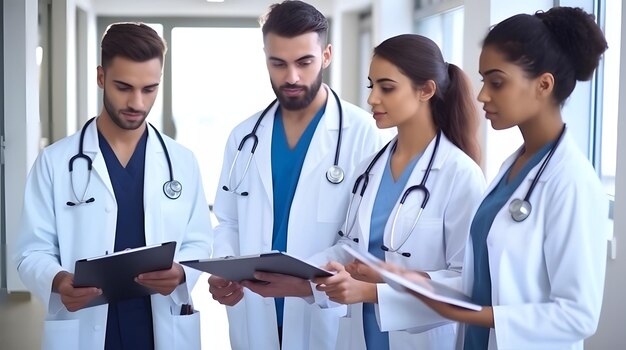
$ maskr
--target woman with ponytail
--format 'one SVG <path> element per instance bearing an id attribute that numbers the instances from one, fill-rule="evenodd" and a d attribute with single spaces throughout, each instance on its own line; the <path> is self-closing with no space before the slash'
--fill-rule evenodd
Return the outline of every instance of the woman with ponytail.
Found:
<path id="1" fill-rule="evenodd" d="M 578 8 L 557 7 L 545 12 L 538 12 L 534 15 L 520 14 L 505 20 L 494 27 L 484 41 L 479 70 L 485 82 L 477 99 L 484 104 L 485 115 L 494 129 L 519 128 L 524 144 L 504 162 L 500 172 L 489 188 L 473 219 L 463 276 L 464 290 L 474 302 L 483 306 L 482 311 L 470 311 L 420 297 L 425 302 L 443 316 L 466 324 L 459 338 L 459 349 L 583 349 L 584 339 L 594 334 L 599 320 L 604 283 L 608 221 L 608 200 L 593 168 L 574 142 L 561 114 L 561 108 L 578 81 L 589 80 L 607 46 L 605 38 L 591 15 Z M 414 272 L 404 272 L 407 277 L 420 279 Z"/>
<path id="2" fill-rule="evenodd" d="M 353 179 L 355 194 L 340 233 L 340 243 L 347 243 L 408 269 L 423 271 L 423 275 L 434 280 L 459 283 L 471 218 L 486 185 L 479 164 L 479 152 L 476 137 L 478 115 L 467 78 L 457 66 L 445 62 L 437 45 L 430 39 L 417 35 L 401 35 L 386 40 L 375 48 L 369 71 L 370 93 L 368 100 L 378 128 L 397 128 L 397 136 L 375 155 L 362 164 Z M 369 270 L 359 267 L 335 245 L 317 263 L 329 262 L 325 268 L 338 272 L 335 276 L 315 280 L 317 290 L 325 292 L 329 300 L 350 305 L 348 315 L 341 320 L 338 349 L 454 349 L 457 325 L 441 317 L 406 293 L 396 291 Z M 427 191 L 414 189 L 422 183 Z"/>

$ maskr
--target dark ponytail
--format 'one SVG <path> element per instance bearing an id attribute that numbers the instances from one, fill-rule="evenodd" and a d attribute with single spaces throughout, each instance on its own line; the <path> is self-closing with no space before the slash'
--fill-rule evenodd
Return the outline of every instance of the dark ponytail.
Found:
<path id="1" fill-rule="evenodd" d="M 453 64 L 448 64 L 448 70 L 449 82 L 448 87 L 441 98 L 434 98 L 430 105 L 433 107 L 433 116 L 436 123 L 451 141 L 473 159 L 476 163 L 480 164 L 480 149 L 476 135 L 478 130 L 478 115 L 471 85 L 465 73 L 457 66 Z"/>
<path id="2" fill-rule="evenodd" d="M 436 86 L 435 94 L 430 100 L 431 108 L 435 125 L 458 147 L 475 161 L 480 163 L 480 151 L 477 140 L 478 116 L 471 86 L 466 76 L 459 67 L 445 62 L 438 46 L 431 40 L 423 36 L 412 34 L 406 34 L 393 37 L 384 41 L 374 49 L 374 55 L 382 58 L 390 62 L 412 81 L 414 87 L 418 88 L 430 80 L 434 81 Z"/>
<path id="3" fill-rule="evenodd" d="M 553 95 L 556 102 L 562 105 L 572 92 L 577 81 L 585 81 L 590 79 L 599 62 L 601 56 L 607 48 L 607 43 L 601 30 L 595 22 L 594 17 L 580 8 L 562 7 L 555 7 L 546 12 L 538 12 L 534 15 L 521 14 L 509 18 L 496 25 L 488 34 L 483 43 L 483 47 L 492 46 L 505 55 L 508 61 L 520 66 L 531 78 L 535 78 L 545 73 L 551 73 L 555 80 Z"/>

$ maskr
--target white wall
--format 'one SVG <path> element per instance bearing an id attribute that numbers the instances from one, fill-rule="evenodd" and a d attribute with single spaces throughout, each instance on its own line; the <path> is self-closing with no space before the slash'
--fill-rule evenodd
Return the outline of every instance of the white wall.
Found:
<path id="1" fill-rule="evenodd" d="M 77 131 L 80 123 L 92 116 L 96 115 L 96 54 L 97 46 L 95 15 L 92 7 L 91 0 L 52 0 L 51 41 L 52 55 L 51 70 L 52 74 L 51 79 L 52 132 L 51 143 Z M 77 60 L 77 46 L 80 46 L 80 57 L 85 59 L 79 62 Z M 77 18 L 77 7 L 80 7 L 83 14 Z"/>
<path id="2" fill-rule="evenodd" d="M 39 137 L 39 101 L 36 59 L 35 53 L 38 41 L 37 24 L 37 0 L 4 0 L 4 27 L 2 32 L 4 36 L 4 52 L 9 54 L 4 54 L 4 106 L 6 145 L 5 156 L 5 206 L 7 250 L 6 264 L 7 270 L 7 287 L 8 291 L 24 290 L 11 257 L 16 235 L 19 229 L 19 220 L 23 203 L 23 192 L 27 174 L 38 153 Z"/>

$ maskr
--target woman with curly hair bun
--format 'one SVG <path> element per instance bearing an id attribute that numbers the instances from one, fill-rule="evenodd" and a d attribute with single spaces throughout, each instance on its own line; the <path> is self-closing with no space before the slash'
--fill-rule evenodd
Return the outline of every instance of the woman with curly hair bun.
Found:
<path id="1" fill-rule="evenodd" d="M 498 175 L 489 187 L 472 223 L 463 272 L 464 290 L 475 303 L 483 306 L 482 311 L 472 311 L 419 297 L 443 316 L 466 324 L 459 333 L 459 347 L 466 349 L 583 349 L 584 341 L 596 331 L 601 309 L 606 262 L 606 230 L 608 226 L 608 201 L 594 169 L 572 138 L 561 114 L 561 108 L 574 89 L 576 82 L 590 80 L 607 45 L 604 35 L 592 16 L 578 8 L 557 7 L 545 12 L 515 15 L 496 25 L 488 34 L 484 41 L 479 70 L 484 80 L 478 99 L 484 106 L 485 116 L 496 130 L 518 127 L 523 137 L 523 145 L 504 162 Z M 404 272 L 407 277 L 418 278 L 415 272 Z"/>

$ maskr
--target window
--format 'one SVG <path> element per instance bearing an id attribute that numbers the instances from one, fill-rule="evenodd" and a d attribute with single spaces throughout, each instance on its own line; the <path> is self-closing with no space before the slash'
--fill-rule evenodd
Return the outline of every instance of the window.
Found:
<path id="1" fill-rule="evenodd" d="M 462 6 L 435 15 L 424 18 L 420 18 L 416 20 L 414 29 L 415 33 L 428 37 L 438 45 L 442 52 L 444 59 L 448 62 L 456 65 L 462 68 L 463 38 L 464 10 Z"/>
<path id="2" fill-rule="evenodd" d="M 605 52 L 599 73 L 598 116 L 596 120 L 596 157 L 594 164 L 607 193 L 613 196 L 615 192 L 617 137 L 618 104 L 619 92 L 620 58 L 621 23 L 622 1 L 605 1 L 600 2 L 601 12 L 599 16 L 600 23 L 603 24 L 605 36 L 607 40 L 609 49 Z"/>
<path id="3" fill-rule="evenodd" d="M 265 64 L 262 35 L 260 28 L 221 28 L 177 27 L 172 30 L 171 49 L 172 71 L 172 110 L 177 132 L 176 139 L 194 152 L 200 165 L 207 200 L 211 202 L 215 196 L 222 165 L 224 147 L 231 130 L 242 121 L 263 108 L 275 98 Z"/>

